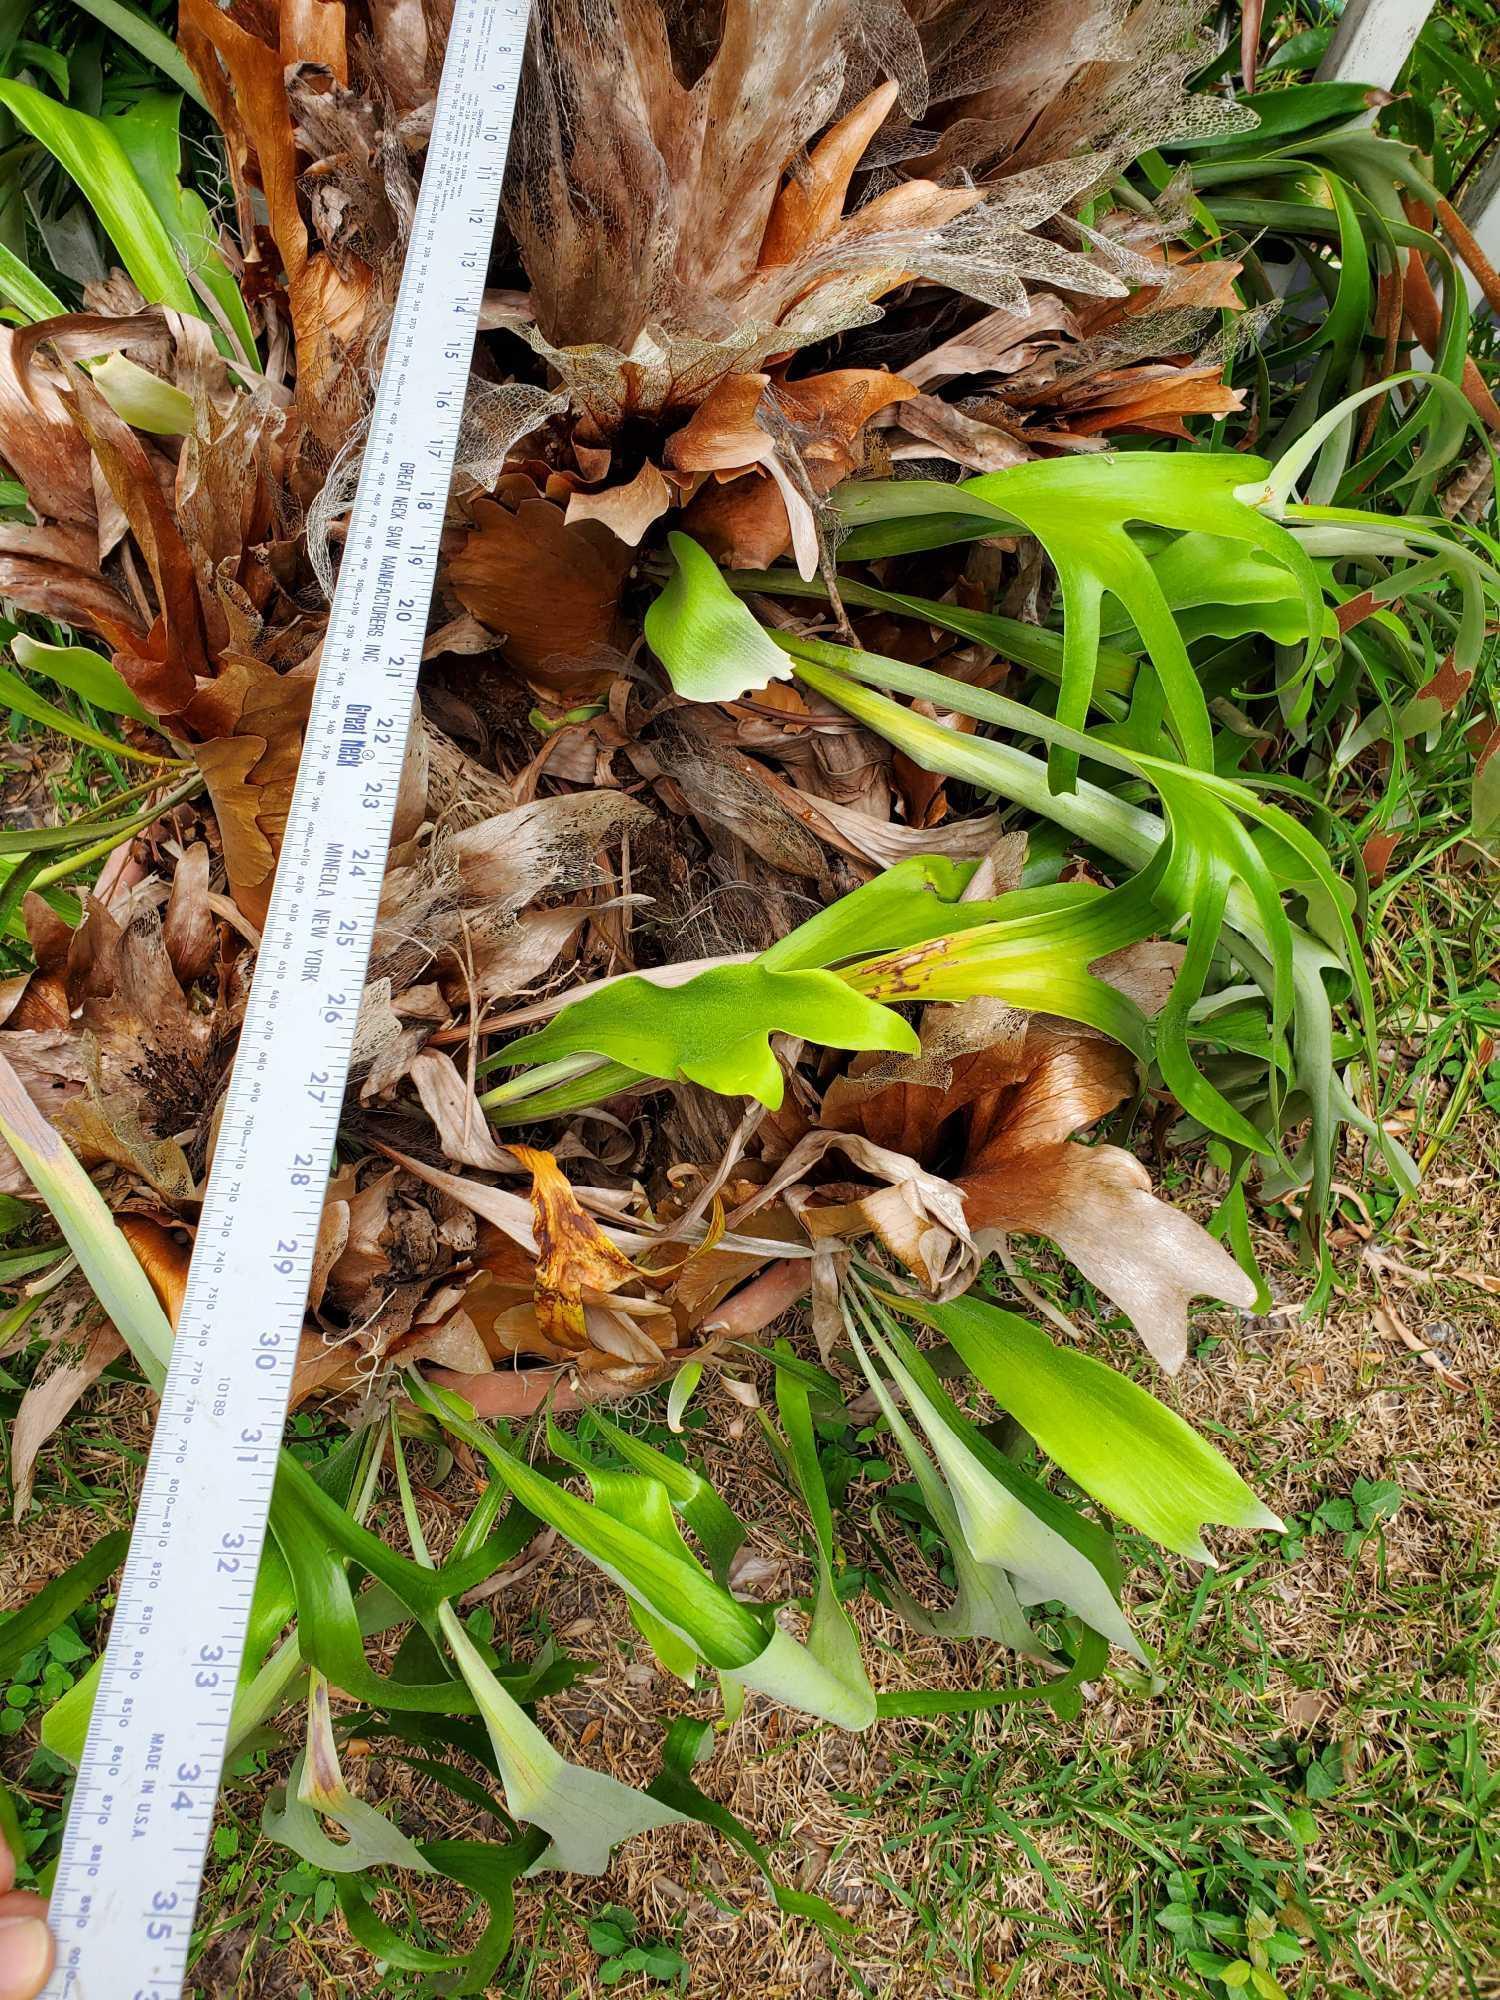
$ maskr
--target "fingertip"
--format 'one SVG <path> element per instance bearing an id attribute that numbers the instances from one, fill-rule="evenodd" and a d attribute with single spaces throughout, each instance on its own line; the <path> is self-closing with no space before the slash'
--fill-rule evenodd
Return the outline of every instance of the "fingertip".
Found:
<path id="1" fill-rule="evenodd" d="M 53 1938 L 45 1923 L 38 1915 L 0 1917 L 0 2000 L 35 2000 L 51 1972 L 54 1954 Z"/>

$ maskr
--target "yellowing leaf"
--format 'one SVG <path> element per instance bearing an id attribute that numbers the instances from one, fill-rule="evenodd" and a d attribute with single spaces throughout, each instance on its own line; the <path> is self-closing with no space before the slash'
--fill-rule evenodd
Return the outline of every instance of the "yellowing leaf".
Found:
<path id="1" fill-rule="evenodd" d="M 596 1220 L 584 1209 L 551 1152 L 516 1144 L 510 1150 L 533 1175 L 532 1198 L 538 1255 L 535 1283 L 536 1316 L 543 1333 L 561 1347 L 576 1349 L 590 1345 L 585 1314 L 585 1293 L 611 1293 L 644 1275 L 610 1240 Z"/>

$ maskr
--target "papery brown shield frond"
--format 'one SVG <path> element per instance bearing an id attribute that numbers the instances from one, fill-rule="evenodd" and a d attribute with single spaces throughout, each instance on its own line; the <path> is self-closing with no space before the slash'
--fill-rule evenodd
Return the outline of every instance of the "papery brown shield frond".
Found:
<path id="1" fill-rule="evenodd" d="M 1121 1045 L 1097 1036 L 1031 1017 L 1026 1021 L 1012 1088 L 970 1093 L 971 1114 L 965 1149 L 965 1173 L 977 1172 L 1005 1153 L 1020 1155 L 1055 1145 L 1094 1124 L 1123 1101 L 1135 1087 L 1135 1060 Z"/>
<path id="2" fill-rule="evenodd" d="M 46 345 L 61 362 L 80 362 L 135 349 L 141 362 L 164 374 L 169 369 L 172 345 L 167 314 L 161 309 L 143 306 L 131 313 L 109 315 L 95 311 L 64 314 L 17 329 L 14 336 L 16 365 L 33 381 L 39 368 L 37 350 Z"/>
<path id="3" fill-rule="evenodd" d="M 487 1118 L 450 1058 L 430 1048 L 419 1054 L 411 1064 L 411 1076 L 424 1109 L 434 1125 L 446 1158 L 485 1172 L 500 1172 L 513 1163 L 513 1153 L 495 1143 Z"/>
<path id="4" fill-rule="evenodd" d="M 602 523 L 626 546 L 637 547 L 648 528 L 675 504 L 678 493 L 649 459 L 628 484 L 594 493 L 578 490 L 570 496 L 564 518 L 570 527 L 588 519 Z"/>
<path id="5" fill-rule="evenodd" d="M 346 40 L 346 8 L 342 0 L 280 0 L 279 14 L 280 22 L 279 49 L 285 64 L 307 62 L 325 65 L 341 85 L 349 82 Z"/>
<path id="6" fill-rule="evenodd" d="M 886 369 L 859 368 L 834 370 L 793 381 L 777 382 L 773 398 L 776 413 L 793 427 L 800 453 L 818 479 L 817 466 L 825 460 L 839 468 L 832 477 L 842 477 L 852 446 L 867 423 L 881 411 L 915 394 L 911 384 Z"/>
<path id="7" fill-rule="evenodd" d="M 816 1247 L 828 1238 L 841 1245 L 871 1235 L 903 1266 L 924 1293 L 938 1295 L 952 1275 L 952 1238 L 945 1229 L 934 1227 L 916 1182 L 908 1178 L 840 1202 L 811 1204 L 803 1211 L 803 1222 Z M 961 1266 L 965 1286 L 973 1278 L 973 1266 Z"/>
<path id="8" fill-rule="evenodd" d="M 267 398 L 239 396 L 223 411 L 202 398 L 195 430 L 184 442 L 177 469 L 175 511 L 197 573 L 211 644 L 218 652 L 231 644 L 247 651 L 255 640 L 275 582 L 263 549 L 274 537 L 285 501 L 288 419 Z"/>
<path id="9" fill-rule="evenodd" d="M 23 553 L 9 553 L 0 547 L 0 599 L 8 599 L 21 608 L 63 625 L 98 634 L 114 647 L 126 651 L 143 645 L 146 629 L 129 602 L 93 569 L 74 566 Z"/>
<path id="10" fill-rule="evenodd" d="M 163 939 L 178 981 L 186 988 L 208 971 L 217 956 L 218 926 L 210 902 L 210 852 L 201 841 L 186 847 L 173 872 L 172 883 L 163 920 Z"/>
<path id="11" fill-rule="evenodd" d="M 1236 287 L 1243 270 L 1243 260 L 1228 257 L 1204 258 L 1177 255 L 1169 250 L 1167 254 L 1169 267 L 1161 285 L 1136 297 L 1125 310 L 1129 314 L 1174 312 L 1188 308 L 1235 311 L 1242 311 L 1244 303 Z"/>
<path id="12" fill-rule="evenodd" d="M 348 1167 L 330 1181 L 328 1199 L 343 1208 L 343 1222 L 340 1246 L 325 1272 L 323 1299 L 351 1315 L 362 1316 L 388 1286 L 393 1261 L 389 1242 L 396 1170 L 384 1171 L 358 1185 L 357 1167 Z"/>
<path id="13" fill-rule="evenodd" d="M 225 132 L 239 211 L 242 242 L 248 263 L 256 254 L 249 177 L 252 159 L 266 204 L 272 236 L 286 276 L 288 302 L 296 338 L 298 406 L 316 435 L 333 445 L 347 426 L 341 397 L 332 393 L 346 354 L 361 343 L 373 280 L 367 268 L 351 260 L 347 276 L 336 268 L 325 251 L 313 251 L 299 204 L 297 140 L 287 96 L 286 65 L 301 58 L 295 44 L 304 31 L 337 58 L 344 8 L 313 0 L 288 8 L 280 33 L 291 36 L 293 47 L 273 46 L 212 0 L 183 0 L 178 20 L 182 45 Z M 327 24 L 312 20 L 327 13 Z"/>
<path id="14" fill-rule="evenodd" d="M 1026 365 L 1042 347 L 1059 344 L 1046 338 L 1057 333 L 1075 339 L 1080 333 L 1079 317 L 1054 294 L 1042 292 L 1031 298 L 1023 314 L 996 309 L 903 367 L 904 376 L 920 389 L 968 375 L 994 374 L 1009 375 Z"/>
<path id="15" fill-rule="evenodd" d="M 350 1343 L 328 1341 L 315 1329 L 303 1327 L 288 1402 L 290 1411 L 315 1398 L 325 1400 L 369 1384 L 369 1373 L 362 1370 L 363 1350 Z"/>
<path id="16" fill-rule="evenodd" d="M 620 638 L 618 594 L 631 557 L 622 543 L 602 525 L 585 521 L 569 527 L 561 510 L 542 498 L 522 498 L 514 510 L 494 500 L 474 503 L 475 528 L 448 567 L 448 580 L 460 603 L 504 639 L 506 655 L 523 671 L 547 685 L 549 664 L 586 659 L 595 649 Z M 585 693 L 591 684 L 589 675 L 563 673 L 557 683 L 571 693 Z"/>
<path id="17" fill-rule="evenodd" d="M 713 553 L 738 566 L 765 567 L 795 545 L 804 576 L 816 567 L 816 534 L 804 488 L 817 495 L 828 492 L 855 467 L 859 434 L 875 414 L 916 394 L 910 384 L 884 370 L 851 368 L 780 384 L 760 373 L 727 375 L 710 393 L 688 422 L 667 441 L 667 461 L 685 472 L 711 472 L 733 483 L 704 485 L 684 516 L 685 526 Z M 771 479 L 732 474 L 760 466 Z"/>
<path id="18" fill-rule="evenodd" d="M 350 1214 L 347 1187 L 336 1186 L 332 1176 L 325 1196 L 313 1258 L 307 1304 L 307 1311 L 315 1317 L 319 1315 L 323 1304 L 329 1275 L 347 1246 L 350 1232 Z M 342 1171 L 342 1176 L 347 1176 L 347 1169 Z"/>
<path id="19" fill-rule="evenodd" d="M 479 945 L 473 953 L 472 977 L 467 962 L 456 962 L 444 970 L 444 984 L 455 1003 L 465 1003 L 478 1010 L 523 990 L 549 970 L 589 916 L 589 906 L 582 904 L 552 910 L 526 909 L 496 939 Z"/>
<path id="20" fill-rule="evenodd" d="M 71 1010 L 66 978 L 68 954 L 73 932 L 35 891 L 28 891 L 23 899 L 22 916 L 35 963 L 33 971 L 19 975 L 19 985 L 11 991 L 2 1024 L 10 1030 L 68 1030 Z"/>
<path id="21" fill-rule="evenodd" d="M 507 187 L 506 208 L 531 283 L 533 308 L 543 331 L 555 341 L 603 343 L 627 353 L 648 323 L 689 327 L 710 341 L 731 330 L 721 302 L 755 269 L 786 168 L 837 109 L 848 46 L 860 32 L 855 8 L 827 0 L 803 8 L 765 9 L 747 0 L 727 0 L 715 50 L 691 87 L 679 82 L 665 10 L 636 0 L 547 0 L 537 10 L 524 100 Z"/>
<path id="22" fill-rule="evenodd" d="M 736 471 L 769 459 L 773 445 L 770 435 L 758 425 L 757 414 L 771 378 L 758 371 L 726 375 L 701 402 L 687 423 L 670 437 L 666 449 L 667 462 L 682 471 Z"/>
<path id="23" fill-rule="evenodd" d="M 451 7 L 430 4 L 430 0 L 372 0 L 369 10 L 374 49 L 374 70 L 402 114 L 433 98 L 442 39 L 451 15 Z"/>
<path id="24" fill-rule="evenodd" d="M 809 1260 L 804 1256 L 767 1258 L 763 1253 L 725 1248 L 721 1243 L 692 1255 L 673 1279 L 668 1296 L 684 1343 L 727 1327 L 739 1338 L 750 1334 L 780 1314 L 808 1288 Z M 753 1226 L 755 1238 L 803 1246 L 807 1237 L 800 1221 L 783 1200 L 776 1198 L 756 1209 Z M 764 1319 L 754 1319 L 755 1303 L 744 1304 L 744 1292 L 753 1289 L 759 1272 L 782 1281 L 767 1286 L 760 1296 L 767 1309 Z"/>
<path id="25" fill-rule="evenodd" d="M 285 828 L 295 771 L 295 759 L 275 758 L 281 781 L 273 786 L 261 781 L 260 770 L 272 751 L 266 739 L 248 734 L 198 745 L 197 762 L 214 808 L 233 895 L 238 906 L 251 922 L 262 926 L 268 909 L 280 834 Z"/>
<path id="26" fill-rule="evenodd" d="M 917 1057 L 893 1059 L 879 1054 L 858 1056 L 825 1093 L 819 1121 L 828 1128 L 859 1132 L 879 1145 L 921 1160 L 962 1156 L 961 1114 L 988 1122 L 995 1101 L 1005 1101 L 1025 1072 L 1026 1016 L 1000 1002 L 985 999 L 928 1011 L 921 1027 L 922 1053 Z M 1124 1064 L 1128 1075 L 1129 1056 L 1119 1051 Z"/>
<path id="27" fill-rule="evenodd" d="M 0 521 L 0 554 L 11 555 L 50 565 L 59 572 L 90 569 L 95 562 L 98 545 L 97 529 L 76 524 L 42 521 L 31 523 Z"/>
<path id="28" fill-rule="evenodd" d="M 65 975 L 74 936 L 74 929 L 38 894 L 28 890 L 22 905 L 24 923 L 38 973 L 44 976 Z"/>
<path id="29" fill-rule="evenodd" d="M 1187 1355 L 1187 1307 L 1193 1296 L 1208 1295 L 1248 1309 L 1257 1289 L 1226 1251 L 1193 1219 L 1156 1197 L 1144 1166 L 1116 1146 L 1078 1146 L 1069 1136 L 1090 1126 L 1123 1098 L 1132 1084 L 1130 1057 L 1112 1043 L 1055 1027 L 1033 1027 L 1026 1037 L 1026 1073 L 1007 1096 L 996 1098 L 976 1125 L 960 1182 L 971 1224 L 982 1247 L 995 1236 L 1016 1233 L 1043 1235 L 1056 1243 L 1084 1275 L 1127 1313 L 1148 1349 L 1167 1372 L 1177 1372 Z"/>
<path id="30" fill-rule="evenodd" d="M 50 1363 L 39 1369 L 21 1398 L 10 1433 L 10 1475 L 14 1497 L 13 1519 L 19 1524 L 30 1507 L 37 1458 L 42 1446 L 57 1430 L 83 1394 L 126 1349 L 124 1341 L 111 1322 L 96 1319 L 75 1339 L 60 1340 Z"/>
<path id="31" fill-rule="evenodd" d="M 1037 1234 L 1050 1238 L 1082 1273 L 1128 1315 L 1148 1350 L 1168 1373 L 1178 1372 L 1188 1352 L 1187 1307 L 1194 1296 L 1206 1295 L 1248 1310 L 1256 1299 L 1256 1287 L 1227 1252 L 1192 1218 L 1156 1197 L 1142 1163 L 1120 1148 L 1061 1143 L 985 1165 L 982 1159 L 961 1181 L 981 1244 L 989 1231 Z"/>
<path id="32" fill-rule="evenodd" d="M 545 889 L 581 887 L 588 878 L 598 849 L 619 837 L 622 830 L 651 823 L 649 809 L 622 792 L 601 789 L 543 797 L 481 821 L 454 836 L 450 851 L 459 891 L 464 901 L 518 913 Z"/>
<path id="33" fill-rule="evenodd" d="M 92 527 L 97 519 L 88 446 L 75 427 L 58 377 L 34 364 L 27 366 L 17 331 L 0 325 L 0 453 L 25 488 L 31 510 L 40 518 Z"/>
<path id="34" fill-rule="evenodd" d="M 222 977 L 219 1003 L 212 1012 L 193 1007 L 177 982 L 155 910 L 139 907 L 123 926 L 97 898 L 86 897 L 83 923 L 71 934 L 63 979 L 69 1016 L 51 1051 L 44 1051 L 35 1038 L 7 1031 L 2 1039 L 20 1069 L 30 1051 L 38 1085 L 49 1072 L 72 1102 L 56 1116 L 72 1120 L 71 1134 L 91 1162 L 111 1161 L 173 1203 L 193 1198 L 193 1177 L 178 1141 L 203 1130 L 221 1083 L 239 1003 L 224 991 L 230 982 Z M 86 1084 L 85 1095 L 70 1086 Z"/>
<path id="35" fill-rule="evenodd" d="M 155 1138 L 146 1131 L 132 1094 L 106 1098 L 85 1093 L 62 1107 L 53 1120 L 56 1129 L 86 1167 L 114 1165 L 168 1203 L 182 1203 L 194 1200 L 195 1182 L 184 1151 L 173 1139 Z"/>
<path id="36" fill-rule="evenodd" d="M 937 157 L 976 165 L 986 157 L 1003 157 L 1017 144 L 1041 108 L 1049 104 L 1082 65 L 1109 53 L 1115 44 L 1121 8 L 1107 0 L 903 0 L 918 29 L 929 73 L 932 102 L 925 124 L 967 130 L 951 132 L 952 150 Z"/>
<path id="37" fill-rule="evenodd" d="M 792 530 L 785 499 L 774 479 L 748 474 L 723 485 L 707 483 L 684 515 L 684 528 L 721 563 L 738 568 L 768 568 L 777 561 L 791 546 Z"/>
<path id="38" fill-rule="evenodd" d="M 136 433 L 117 416 L 83 370 L 74 369 L 67 390 L 76 426 L 90 447 L 146 561 L 155 589 L 162 632 L 158 676 L 133 690 L 160 715 L 178 714 L 191 700 L 198 678 L 211 672 L 193 562 L 165 498 L 153 464 Z"/>
<path id="39" fill-rule="evenodd" d="M 1146 430 L 1185 438 L 1190 435 L 1182 418 L 1190 414 L 1226 415 L 1243 408 L 1244 392 L 1230 387 L 1223 379 L 1222 367 L 1147 367 L 1112 372 L 1095 378 L 1080 395 L 1052 408 L 1074 434 L 1088 436 L 1111 431 Z"/>
<path id="40" fill-rule="evenodd" d="M 873 91 L 830 130 L 809 153 L 805 165 L 785 182 L 773 206 L 758 259 L 761 268 L 792 262 L 812 244 L 827 236 L 842 218 L 849 185 L 868 145 L 895 105 L 900 91 L 894 82 L 887 82 Z"/>
<path id="41" fill-rule="evenodd" d="M 1097 961 L 1091 969 L 1094 974 L 1130 999 L 1150 1018 L 1159 1014 L 1165 1005 L 1183 963 L 1185 947 L 1172 939 L 1146 939 L 1127 946 Z"/>
<path id="42" fill-rule="evenodd" d="M 183 718 L 202 738 L 194 752 L 214 807 L 232 893 L 242 913 L 258 927 L 264 921 L 281 838 L 288 815 L 311 693 L 311 678 L 305 673 L 279 675 L 254 659 L 230 655 L 217 679 L 201 687 Z"/>
<path id="43" fill-rule="evenodd" d="M 699 825 L 710 831 L 722 829 L 783 874 L 827 882 L 827 867 L 821 844 L 786 800 L 792 788 L 777 784 L 770 773 L 753 760 L 720 749 L 706 734 L 685 730 L 651 746 L 651 761 L 671 783 L 672 792 L 663 799 L 670 806 L 683 799 Z"/>
<path id="44" fill-rule="evenodd" d="M 788 439 L 762 427 L 757 417 L 769 389 L 769 377 L 759 374 L 729 375 L 712 390 L 687 426 L 668 440 L 667 459 L 684 472 L 712 471 L 733 485 L 708 484 L 685 516 L 685 525 L 716 556 L 754 546 L 756 556 L 732 556 L 730 560 L 770 563 L 790 545 L 796 547 L 799 571 L 806 577 L 817 569 L 818 533 L 808 494 L 811 484 L 806 467 L 798 461 Z M 739 476 L 746 468 L 763 470 L 770 478 Z"/>
<path id="45" fill-rule="evenodd" d="M 776 439 L 758 418 L 764 401 L 796 429 L 799 451 L 810 470 L 824 462 L 838 467 L 834 479 L 848 470 L 850 448 L 865 424 L 880 411 L 916 394 L 912 385 L 886 370 L 847 368 L 773 386 L 769 376 L 755 372 L 724 377 L 667 445 L 668 462 L 682 470 L 724 472 L 769 462 Z"/>
<path id="46" fill-rule="evenodd" d="M 939 455 L 974 472 L 998 471 L 1028 461 L 1034 454 L 1020 438 L 994 423 L 987 422 L 950 403 L 921 394 L 902 406 L 899 422 L 901 432 L 917 441 L 911 448 L 892 448 L 892 457 Z"/>
<path id="47" fill-rule="evenodd" d="M 695 91 L 691 154 L 680 164 L 688 169 L 677 270 L 688 292 L 721 290 L 757 262 L 785 171 L 798 150 L 834 113 L 851 56 L 867 29 L 856 8 L 828 3 L 769 10 L 748 0 L 726 0 L 718 49 Z M 905 50 L 888 42 L 883 60 L 899 64 L 908 97 L 926 91 L 914 38 Z"/>
<path id="48" fill-rule="evenodd" d="M 493 1370 L 483 1340 L 467 1313 L 460 1309 L 438 1324 L 418 1326 L 401 1341 L 398 1352 L 400 1364 L 405 1368 L 424 1363 L 452 1374 L 488 1374 Z"/>
<path id="49" fill-rule="evenodd" d="M 1083 190 L 1093 171 L 1070 164 L 992 201 L 969 181 L 895 178 L 849 208 L 850 180 L 897 91 L 909 115 L 925 94 L 920 48 L 899 7 L 821 0 L 800 9 L 758 9 L 744 0 L 699 13 L 628 0 L 548 0 L 536 31 L 506 205 L 531 285 L 532 321 L 518 311 L 509 321 L 555 369 L 579 409 L 609 435 L 630 415 L 693 407 L 718 379 L 880 316 L 876 301 L 915 274 L 997 304 L 1024 304 L 1023 277 L 1044 275 L 1087 292 L 1119 292 L 1114 277 L 1034 232 Z M 694 60 L 679 60 L 690 21 L 698 27 Z M 854 104 L 804 157 L 803 150 L 851 99 Z M 876 71 L 896 80 L 869 91 Z"/>
<path id="50" fill-rule="evenodd" d="M 185 1231 L 168 1227 L 150 1217 L 126 1213 L 117 1218 L 117 1225 L 145 1274 L 160 1305 L 174 1329 L 182 1308 L 192 1253 L 192 1244 Z"/>
<path id="51" fill-rule="evenodd" d="M 880 1145 L 860 1133 L 826 1128 L 813 1130 L 795 1144 L 766 1185 L 730 1215 L 730 1228 L 780 1196 L 801 1212 L 802 1223 L 816 1242 L 834 1235 L 847 1239 L 874 1233 L 905 1266 L 926 1294 L 947 1298 L 966 1288 L 978 1271 L 980 1258 L 968 1223 L 961 1191 L 943 1176 L 924 1167 L 909 1156 Z M 823 1216 L 807 1202 L 809 1175 L 834 1150 L 881 1187 L 875 1194 L 858 1194 L 834 1217 Z"/>
<path id="52" fill-rule="evenodd" d="M 949 145 L 938 154 L 947 166 L 967 162 L 987 177 L 1087 154 L 1097 156 L 1102 181 L 1123 161 L 1170 139 L 1253 131 L 1254 112 L 1221 98 L 1186 91 L 1187 80 L 1211 53 L 1212 45 L 1201 32 L 1202 12 L 1191 0 L 1140 0 L 1126 7 L 1099 0 L 1070 5 L 1048 0 L 1043 5 L 981 9 L 987 61 L 976 64 L 957 23 L 974 15 L 973 0 L 959 0 L 959 6 L 923 7 L 923 13 L 943 22 L 955 85 L 943 115 L 950 122 Z"/>
<path id="53" fill-rule="evenodd" d="M 137 646 L 116 648 L 111 661 L 131 692 L 144 707 L 163 718 L 175 718 L 183 704 L 192 698 L 193 687 L 172 654 L 165 636 L 162 620 L 158 618 Z"/>
<path id="54" fill-rule="evenodd" d="M 820 1119 L 926 1163 L 950 1161 L 974 1243 L 985 1252 L 1010 1233 L 1046 1236 L 1129 1317 L 1160 1365 L 1174 1373 L 1187 1354 L 1187 1302 L 1203 1293 L 1242 1307 L 1254 1302 L 1255 1288 L 1231 1257 L 1191 1218 L 1156 1197 L 1144 1167 L 1120 1148 L 1074 1143 L 1136 1089 L 1136 1063 L 1127 1049 L 1092 1031 L 983 1000 L 925 1010 L 918 1057 L 859 1056 L 825 1094 Z M 1180 945 L 1149 940 L 1101 960 L 1095 970 L 1152 1014 L 1159 1010 L 1181 957 Z"/>

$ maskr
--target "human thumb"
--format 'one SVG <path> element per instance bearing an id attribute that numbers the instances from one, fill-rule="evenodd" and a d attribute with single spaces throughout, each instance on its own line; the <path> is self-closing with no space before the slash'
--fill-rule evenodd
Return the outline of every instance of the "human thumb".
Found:
<path id="1" fill-rule="evenodd" d="M 0 1915 L 0 2000 L 36 2000 L 52 1968 L 54 1950 L 52 1937 L 44 1921 L 37 1914 Z"/>

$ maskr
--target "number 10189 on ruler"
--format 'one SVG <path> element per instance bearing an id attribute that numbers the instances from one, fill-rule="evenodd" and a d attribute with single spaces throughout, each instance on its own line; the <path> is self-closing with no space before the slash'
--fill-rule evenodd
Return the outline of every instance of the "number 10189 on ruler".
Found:
<path id="1" fill-rule="evenodd" d="M 50 1912 L 59 1955 L 49 1994 L 57 2000 L 172 2000 L 180 1993 L 240 1670 L 329 1170 L 376 916 L 522 60 L 527 0 L 457 0 L 428 153 L 272 897 L 220 1130 L 136 1521 L 64 1836 Z"/>

